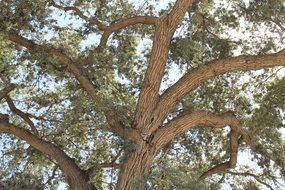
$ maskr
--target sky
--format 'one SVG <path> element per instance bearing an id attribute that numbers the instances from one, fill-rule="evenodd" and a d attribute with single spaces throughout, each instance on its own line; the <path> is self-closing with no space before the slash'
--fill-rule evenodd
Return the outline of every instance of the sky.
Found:
<path id="1" fill-rule="evenodd" d="M 162 90 L 166 88 L 170 85 L 175 83 L 183 74 L 184 73 L 179 70 L 178 66 L 174 65 L 171 69 L 169 77 L 170 81 L 169 83 L 165 84 L 163 84 L 162 89 Z M 248 152 L 244 152 L 238 159 L 238 162 L 247 164 L 251 165 L 251 166 L 256 164 L 250 161 L 250 156 Z M 100 43 L 99 42 L 99 36 L 91 35 L 90 35 L 86 42 L 81 45 L 83 46 L 87 46 Z M 167 7 L 168 1 L 164 1 L 160 0 L 160 1 L 153 0 L 152 3 L 156 5 L 157 10 Z M 244 36 L 241 31 L 233 31 L 229 33 L 230 36 L 231 34 L 233 38 L 243 38 Z M 58 19 L 61 24 L 68 24 L 69 21 L 66 20 L 65 17 L 61 16 L 55 14 L 54 17 Z M 132 1 L 139 7 L 143 6 L 145 1 L 143 0 L 130 0 Z M 285 75 L 285 68 L 278 70 L 277 76 L 281 77 Z M 139 45 L 138 51 L 147 44 L 150 42 L 146 41 L 141 41 Z M 60 190 L 67 189 L 64 183 L 61 183 L 57 190 Z M 80 22 L 76 20 L 75 22 L 75 26 L 79 26 L 81 24 Z M 224 190 L 228 189 L 227 185 L 226 187 L 225 185 Z M 266 31 L 262 32 L 264 33 L 260 33 L 261 35 L 266 33 Z M 239 55 L 240 51 L 239 53 L 237 50 L 236 55 Z M 245 0 L 246 3 L 250 2 L 248 1 L 250 0 Z M 0 140 L 0 148 L 1 146 L 2 140 L 1 142 Z M 244 81 L 245 80 L 247 80 L 245 75 Z M 284 135 L 285 133 L 285 128 L 284 130 Z"/>

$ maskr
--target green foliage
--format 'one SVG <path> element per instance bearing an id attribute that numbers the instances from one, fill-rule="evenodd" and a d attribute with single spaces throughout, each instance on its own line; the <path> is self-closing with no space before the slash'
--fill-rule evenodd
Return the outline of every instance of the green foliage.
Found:
<path id="1" fill-rule="evenodd" d="M 7 180 L 1 180 L 0 178 L 0 188 L 3 189 L 22 189 L 39 190 L 44 189 L 44 184 L 41 183 L 41 181 L 40 177 L 34 176 L 30 174 L 26 173 L 17 173 L 15 174 Z"/>
<path id="2" fill-rule="evenodd" d="M 9 82 L 17 83 L 17 88 L 9 94 L 17 107 L 30 115 L 38 130 L 41 138 L 57 145 L 76 161 L 81 168 L 85 169 L 105 163 L 110 163 L 119 151 L 131 152 L 139 148 L 134 143 L 121 139 L 110 131 L 102 110 L 113 111 L 118 115 L 120 124 L 127 128 L 132 126 L 138 98 L 148 61 L 151 54 L 149 41 L 153 38 L 154 27 L 139 25 L 129 27 L 116 32 L 111 35 L 104 49 L 100 52 L 94 51 L 102 32 L 95 26 L 91 25 L 71 11 L 58 10 L 46 1 L 20 0 L 1 0 L 0 5 L 0 91 Z M 183 73 L 208 64 L 211 60 L 229 57 L 239 54 L 263 54 L 283 48 L 285 19 L 284 1 L 278 0 L 251 1 L 248 5 L 244 1 L 233 0 L 229 1 L 203 1 L 195 11 L 186 16 L 172 39 L 163 86 L 169 85 L 174 63 L 179 67 L 178 72 Z M 266 174 L 264 179 L 273 181 L 279 177 L 273 177 L 275 169 L 285 176 L 285 151 L 284 138 L 280 130 L 284 130 L 285 110 L 285 84 L 284 73 L 279 79 L 274 74 L 276 70 L 268 70 L 264 72 L 228 73 L 214 78 L 205 82 L 194 91 L 183 98 L 177 107 L 169 116 L 169 120 L 183 111 L 209 110 L 218 113 L 233 111 L 251 133 L 253 141 L 259 144 L 257 153 L 253 153 L 253 159 Z M 229 159 L 229 146 L 228 129 L 211 129 L 199 126 L 178 137 L 170 143 L 159 153 L 153 166 L 153 172 L 148 180 L 150 189 L 220 189 L 228 180 L 219 185 L 217 176 L 205 181 L 205 184 L 197 183 L 196 179 L 206 170 Z M 50 177 L 55 166 L 51 160 L 13 136 L 0 135 L 2 161 L 0 188 L 5 181 L 5 189 L 20 189 L 24 183 L 26 189 L 41 189 Z M 138 7 L 129 1 L 115 0 L 86 1 L 80 0 L 55 1 L 63 6 L 76 6 L 88 17 L 94 17 L 103 23 L 108 25 L 136 15 L 149 15 L 158 16 L 169 11 L 170 3 L 166 9 L 157 8 L 152 2 L 148 1 Z M 85 73 L 103 99 L 105 107 L 101 108 L 94 104 L 67 67 L 58 62 L 46 49 L 57 48 L 63 53 L 71 57 Z M 44 47 L 31 52 L 7 41 L 6 31 L 18 32 Z M 102 187 L 112 177 L 112 184 L 116 182 L 117 170 L 112 169 L 110 173 L 103 169 L 97 167 L 92 174 L 92 179 L 98 188 Z M 0 112 L 9 114 L 11 122 L 25 129 L 30 127 L 21 119 L 10 111 L 5 100 L 0 101 Z M 66 176 L 58 169 L 53 177 L 46 186 L 50 188 L 56 188 L 59 182 L 67 182 Z M 246 180 L 240 183 L 249 189 L 254 185 Z M 247 145 L 241 144 L 241 150 L 248 150 Z M 126 157 L 121 156 L 118 162 L 126 161 Z M 257 32 L 264 29 L 262 36 Z M 272 154 L 275 160 L 272 164 Z"/>

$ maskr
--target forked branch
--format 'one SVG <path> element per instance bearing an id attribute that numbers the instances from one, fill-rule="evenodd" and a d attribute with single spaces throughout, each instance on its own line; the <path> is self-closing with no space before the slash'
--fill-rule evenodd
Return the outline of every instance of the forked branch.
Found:
<path id="1" fill-rule="evenodd" d="M 39 135 L 39 133 L 36 127 L 32 121 L 29 116 L 29 114 L 25 113 L 16 107 L 13 101 L 8 94 L 5 98 L 10 109 L 13 113 L 19 116 L 25 121 L 26 121 L 31 128 L 31 129 L 33 133 L 33 134 L 38 135 Z"/>
<path id="2" fill-rule="evenodd" d="M 153 111 L 157 104 L 159 97 L 159 91 L 167 60 L 169 50 L 170 42 L 172 38 L 173 34 L 187 11 L 199 1 L 196 0 L 178 0 L 169 14 L 162 15 L 156 23 L 155 28 L 155 32 L 153 41 L 153 45 L 150 59 L 149 64 L 147 69 L 137 105 L 136 112 L 134 127 L 136 128 L 140 128 L 142 135 L 143 139 L 146 139 L 150 135 L 149 130 L 151 127 L 153 120 L 158 119 L 153 115 Z"/>
<path id="3" fill-rule="evenodd" d="M 104 24 L 94 17 L 91 17 L 91 18 L 85 15 L 83 11 L 81 11 L 78 7 L 72 6 L 63 6 L 56 3 L 54 2 L 56 1 L 50 0 L 49 2 L 51 6 L 52 6 L 61 10 L 66 11 L 71 11 L 76 15 L 90 24 L 95 25 L 97 25 L 99 29 L 103 30 L 107 27 Z"/>
<path id="4" fill-rule="evenodd" d="M 31 51 L 35 52 L 41 49 L 42 49 L 56 57 L 58 61 L 65 65 L 70 72 L 74 75 L 79 82 L 83 88 L 91 97 L 98 107 L 100 107 L 103 112 L 105 115 L 107 121 L 113 132 L 117 133 L 119 135 L 125 135 L 126 133 L 125 129 L 121 125 L 115 113 L 110 110 L 106 110 L 106 107 L 103 100 L 98 94 L 95 88 L 92 83 L 84 72 L 79 66 L 80 65 L 75 62 L 68 56 L 60 50 L 55 48 L 42 46 L 35 43 L 34 42 L 23 37 L 18 34 L 14 33 L 9 33 L 8 36 L 9 40 L 18 44 L 25 47 Z M 132 132 L 131 135 L 133 134 Z"/>
<path id="5" fill-rule="evenodd" d="M 154 126 L 160 126 L 169 113 L 174 109 L 177 104 L 185 95 L 194 90 L 200 85 L 204 82 L 216 76 L 224 74 L 229 72 L 240 71 L 258 70 L 260 69 L 273 67 L 280 66 L 285 66 L 285 49 L 276 53 L 267 55 L 251 56 L 241 56 L 230 58 L 221 59 L 215 60 L 205 65 L 192 70 L 187 73 L 172 86 L 165 91 L 161 96 L 160 100 L 154 113 L 158 116 L 156 120 Z M 156 131 L 155 127 L 152 131 Z"/>

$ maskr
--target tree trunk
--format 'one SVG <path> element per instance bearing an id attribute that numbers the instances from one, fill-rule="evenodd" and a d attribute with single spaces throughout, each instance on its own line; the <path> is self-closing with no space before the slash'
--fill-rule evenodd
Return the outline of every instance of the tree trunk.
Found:
<path id="1" fill-rule="evenodd" d="M 116 188 L 118 190 L 144 190 L 146 187 L 146 179 L 149 175 L 152 162 L 155 156 L 155 152 L 154 149 L 147 144 L 145 142 L 145 144 L 135 151 L 128 154 L 127 155 L 126 161 L 122 167 L 120 171 L 118 180 Z"/>

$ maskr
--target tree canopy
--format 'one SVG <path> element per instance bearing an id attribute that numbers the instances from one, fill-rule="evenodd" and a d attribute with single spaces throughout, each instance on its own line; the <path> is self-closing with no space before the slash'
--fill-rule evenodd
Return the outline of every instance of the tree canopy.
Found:
<path id="1" fill-rule="evenodd" d="M 285 188 L 285 58 L 285 0 L 181 0 L 171 1 L 131 0 L 0 0 L 0 158 L 0 189 L 55 189 L 59 186 L 77 190 L 112 189 L 122 190 L 167 189 L 280 189 Z"/>

